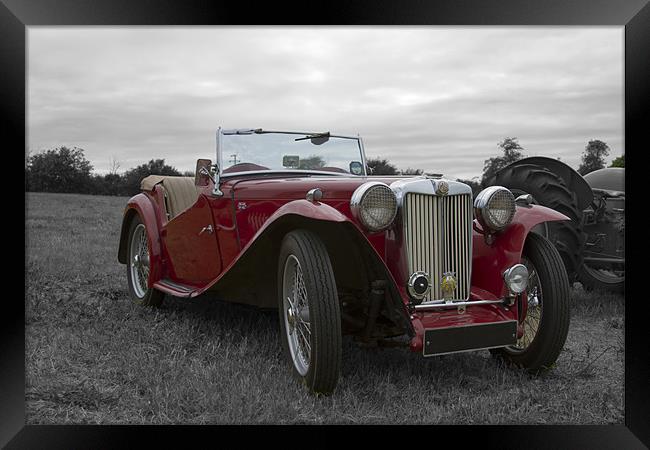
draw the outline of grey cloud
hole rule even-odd
[[[110,156],[118,157],[124,169],[158,156],[183,170],[192,168],[197,157],[211,157],[214,151],[214,134],[218,126],[311,130],[328,130],[344,134],[362,134],[368,154],[385,156],[401,167],[423,167],[466,179],[481,174],[484,159],[497,154],[496,143],[507,136],[518,136],[528,154],[548,154],[575,166],[588,139],[601,138],[613,148],[612,158],[623,151],[622,28],[452,28],[432,27],[284,28],[280,27],[122,28],[29,28],[28,104],[29,142],[32,151],[67,144],[83,147],[98,171],[107,169]]]

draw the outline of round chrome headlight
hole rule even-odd
[[[474,213],[476,218],[483,227],[495,231],[500,231],[510,224],[515,214],[515,201],[514,196],[507,188],[499,186],[492,186],[485,189],[479,193],[474,202]]]
[[[352,213],[369,231],[380,231],[390,226],[394,220],[397,212],[397,200],[395,194],[386,184],[379,182],[368,182],[358,187],[353,194],[350,201],[350,205]]]
[[[523,264],[516,264],[508,269],[503,273],[504,280],[509,289],[512,293],[519,294],[523,292],[527,287],[529,275],[528,270]]]

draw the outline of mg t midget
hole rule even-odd
[[[141,180],[141,192],[130,199],[124,211],[117,259],[125,265],[129,294],[138,305],[160,306],[165,294],[188,298],[207,293],[213,298],[278,310],[280,335],[289,371],[313,393],[328,394],[335,389],[340,374],[343,335],[365,346],[401,346],[426,356],[487,349],[495,356],[534,373],[551,368],[562,350],[569,327],[569,284],[562,260],[552,242],[531,230],[542,222],[568,220],[562,213],[532,203],[530,196],[515,197],[506,187],[488,186],[473,199],[470,186],[438,176],[374,176],[366,164],[362,139],[358,136],[245,129],[226,130],[218,128],[215,161],[198,159],[195,178],[151,175]]]

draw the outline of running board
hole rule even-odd
[[[182,284],[173,281],[169,279],[163,279],[154,283],[153,287],[168,294],[178,297],[190,297],[192,293],[198,289],[197,287]]]

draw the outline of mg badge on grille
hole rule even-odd
[[[451,300],[454,292],[457,286],[457,280],[454,273],[450,272],[445,272],[441,280],[441,287],[442,295],[444,300]]]
[[[435,191],[437,195],[441,195],[443,196],[448,194],[449,190],[449,186],[447,182],[441,180],[436,183],[436,189]]]

